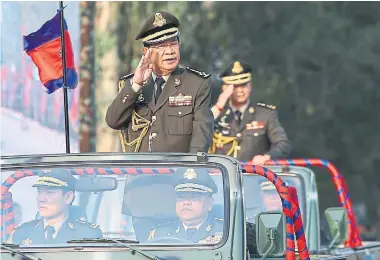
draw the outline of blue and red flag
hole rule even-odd
[[[63,70],[61,40],[61,27],[60,23],[61,11],[59,11],[52,19],[48,21],[38,30],[24,37],[24,49],[38,68],[40,80],[47,89],[47,93],[50,94],[56,90],[64,86],[63,77]],[[78,83],[78,74],[77,74],[74,62],[74,55],[71,40],[66,21],[64,19],[64,34],[65,44],[66,66],[66,88],[75,89]]]

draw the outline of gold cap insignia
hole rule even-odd
[[[241,65],[239,61],[236,61],[233,66],[232,72],[236,74],[238,74],[242,72],[243,71],[243,67]]]
[[[28,238],[22,241],[23,246],[24,245],[31,245],[32,244],[32,240],[29,238]]]
[[[161,27],[166,24],[166,19],[163,18],[161,13],[156,13],[155,15],[155,19],[153,23],[153,25],[157,27]]]
[[[252,107],[249,108],[249,113],[254,113],[255,109]]]
[[[184,174],[184,178],[191,180],[191,179],[195,179],[197,178],[197,174],[196,174],[194,169],[187,169],[185,173]]]
[[[206,231],[209,232],[210,232],[212,228],[211,225],[207,225],[206,227]]]

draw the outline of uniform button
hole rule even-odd
[[[156,116],[152,116],[152,121],[155,121],[156,120]]]
[[[182,113],[183,112],[178,112],[178,115],[181,115]]]
[[[125,103],[126,101],[129,97],[129,95],[127,95],[123,98],[122,103]]]
[[[156,133],[152,133],[151,137],[152,135],[152,138],[156,138],[157,136],[157,134]]]
[[[238,133],[237,136],[239,138],[242,136],[241,133]]]

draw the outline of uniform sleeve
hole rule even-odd
[[[269,119],[268,126],[268,137],[271,143],[270,149],[268,153],[267,154],[271,156],[271,159],[285,158],[290,155],[291,148],[291,144],[288,138],[284,129],[280,123],[278,119],[278,116],[277,111],[273,111]]]
[[[10,244],[21,244],[22,238],[22,236],[21,238],[23,232],[20,232],[20,227],[15,227],[15,228],[12,233],[10,237],[8,238],[6,242]]]
[[[124,80],[125,86],[116,97],[113,101],[111,105],[108,107],[105,120],[109,127],[116,130],[120,130],[126,128],[130,121],[131,120],[132,112],[135,106],[137,98],[140,93],[133,90],[130,81],[130,77]]]
[[[197,94],[195,101],[193,120],[193,130],[192,139],[190,145],[190,153],[205,152],[207,153],[212,141],[212,137],[214,128],[214,119],[213,114],[211,110],[211,79],[209,78],[204,81]]]

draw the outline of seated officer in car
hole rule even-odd
[[[32,186],[37,188],[37,205],[40,218],[25,223],[15,228],[7,243],[30,245],[31,244],[50,244],[65,243],[70,240],[89,238],[102,238],[102,232],[98,226],[85,221],[79,220],[70,214],[70,208],[75,197],[75,185],[76,179],[65,169],[53,169],[49,170],[44,170],[44,175],[39,177],[38,181]]]
[[[262,200],[263,198],[264,209],[265,211],[269,211],[282,210],[282,204],[281,199],[277,191],[275,185],[271,182],[267,181],[260,183],[260,189],[261,187],[260,193]]]
[[[178,217],[177,221],[172,222],[158,226],[150,232],[148,240],[163,237],[172,237],[195,243],[217,243],[221,240],[223,233],[223,220],[214,218],[210,212],[213,208],[214,202],[212,195],[217,192],[217,187],[213,180],[205,169],[187,169],[184,168],[177,170],[174,176],[174,186],[176,194],[176,212]]]

